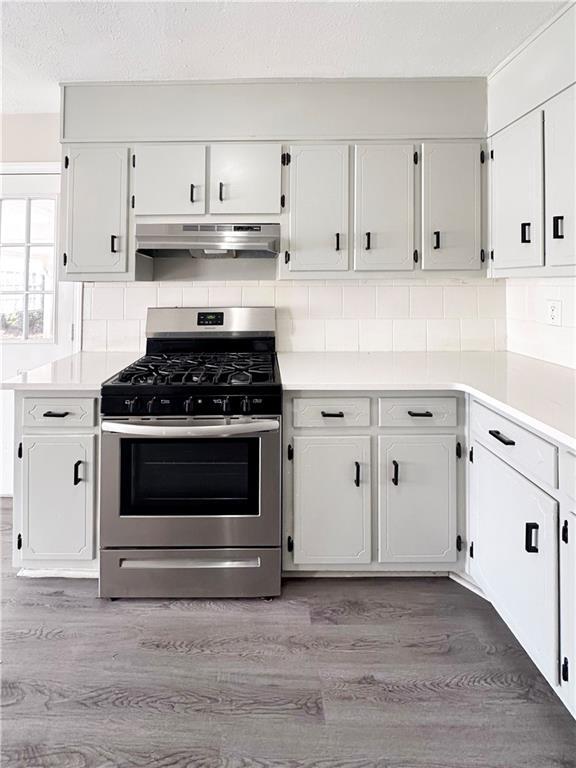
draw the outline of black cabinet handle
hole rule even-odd
[[[399,478],[399,465],[397,461],[393,459],[392,463],[393,467],[393,472],[392,483],[396,486],[398,486]]]
[[[371,234],[370,232],[366,232],[366,239],[365,250],[371,250]]]
[[[338,251],[340,250],[340,233],[336,233],[335,236],[335,250]]]
[[[222,202],[224,201],[224,184],[225,183],[221,182],[219,184],[219,201]]]
[[[433,417],[433,413],[429,411],[419,412],[417,412],[409,410],[408,413],[409,416],[414,418],[415,417]]]
[[[531,222],[521,223],[521,243],[531,243]]]
[[[194,184],[190,184],[190,202],[193,203],[195,202],[194,196],[195,190],[195,186]]]
[[[324,418],[344,418],[344,412],[341,411],[337,412],[327,412],[322,410],[320,415]]]
[[[440,231],[434,231],[433,234],[434,240],[433,249],[440,249]]]
[[[553,216],[552,223],[553,221],[553,239],[564,239],[564,216]]]
[[[79,476],[79,469],[83,461],[79,460],[75,462],[74,467],[74,478],[73,482],[74,486],[78,485],[81,481],[81,479]]]
[[[539,523],[526,523],[525,530],[525,546],[526,552],[531,553],[538,553],[539,549],[537,543],[534,543],[534,534],[538,532],[539,528]]]
[[[515,441],[507,437],[497,430],[489,430],[489,434],[503,444],[507,446],[513,446],[516,444]]]
[[[355,478],[354,482],[357,488],[360,486],[360,463],[357,461],[355,461]]]
[[[66,411],[62,412],[51,411],[47,411],[43,413],[43,417],[50,418],[64,418],[70,414],[71,413]]]
[[[116,245],[116,241],[119,237],[115,235],[111,235],[110,245],[110,249],[111,253],[117,253]]]

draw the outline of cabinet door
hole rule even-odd
[[[471,573],[524,648],[550,682],[557,683],[558,641],[558,587],[557,502],[520,474],[479,444],[475,443],[471,474],[473,557],[471,561]]]
[[[560,586],[561,590],[560,599],[561,612],[560,621],[561,634],[560,639],[560,682],[562,698],[576,717],[576,567],[576,515],[570,511],[576,509],[576,505],[567,503],[561,505],[560,530]]]
[[[422,205],[423,226],[422,241],[422,268],[426,270],[473,270],[481,268],[481,200],[480,143],[424,143],[422,154],[423,194]]]
[[[210,214],[271,214],[280,212],[281,182],[281,144],[216,144],[210,146]]]
[[[542,151],[542,113],[538,110],[525,116],[493,137],[491,144],[493,156],[491,163],[492,187],[492,245],[494,252],[494,268],[505,268],[539,266],[544,263],[543,252],[542,221],[543,200]]]
[[[356,270],[411,270],[414,266],[414,144],[396,145],[358,145],[355,149],[355,217],[354,266]]]
[[[127,271],[127,232],[128,200],[127,196],[128,148],[121,146],[108,145],[100,147],[70,147],[66,152],[68,167],[63,170],[63,179],[65,206],[64,219],[65,224],[64,277],[72,275],[76,277],[82,274],[121,273]]]
[[[370,466],[370,437],[332,436],[328,437],[294,437],[294,563],[313,563],[367,563],[371,561]]]
[[[452,435],[398,435],[379,437],[379,495],[379,562],[452,562],[456,560],[456,475],[455,466],[456,438]]]
[[[576,201],[576,86],[573,86],[549,101],[545,107],[545,154],[546,264],[555,266],[576,264],[576,237],[575,233]]]
[[[94,501],[95,480],[94,461],[95,435],[66,435],[25,436],[23,440],[23,560],[91,560],[93,555]]]
[[[348,204],[349,150],[347,145],[291,146],[290,185],[290,271],[340,271],[348,269]]]
[[[135,153],[134,187],[135,197],[135,213],[144,215],[203,214],[206,210],[205,187],[205,149],[204,145],[186,144],[166,144],[140,145]]]

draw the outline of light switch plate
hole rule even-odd
[[[547,305],[547,318],[548,324],[556,326],[561,326],[562,322],[562,302],[559,300],[548,300]]]

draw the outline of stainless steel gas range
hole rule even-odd
[[[104,383],[101,390],[102,434],[100,506],[100,595],[104,597],[243,597],[272,596],[280,593],[281,555],[281,387],[275,352],[275,310],[268,308],[156,308],[148,310],[146,355]]]

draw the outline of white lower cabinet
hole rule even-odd
[[[93,560],[93,544],[95,484],[95,435],[45,434],[23,436],[22,444],[22,560]]]
[[[559,612],[558,579],[558,502],[481,445],[474,442],[471,494],[472,532],[473,549],[470,564],[471,574],[525,649],[551,684],[558,684]]]
[[[380,436],[378,440],[378,460],[379,472],[378,495],[379,537],[379,562],[454,562],[456,558],[457,514],[456,491],[456,437],[452,435],[402,435]]]
[[[370,440],[368,436],[339,435],[325,437],[301,436],[294,438],[294,562],[298,564],[346,564],[369,563],[371,559],[371,529]]]

